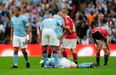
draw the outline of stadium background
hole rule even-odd
[[[111,27],[110,33],[111,32],[113,32],[114,33],[110,36],[112,37],[111,42],[113,45],[116,41],[116,0],[0,0],[0,44],[9,44],[10,42],[10,17],[12,17],[13,13],[13,9],[16,5],[17,6],[21,7],[22,12],[20,13],[25,16],[26,16],[31,24],[31,28],[32,32],[31,33],[32,35],[31,40],[31,44],[35,44],[38,43],[37,35],[39,34],[38,27],[43,19],[47,18],[47,16],[57,14],[58,11],[64,8],[65,8],[69,11],[68,15],[74,20],[76,28],[77,35],[79,36],[78,41],[79,43],[84,44],[92,44],[94,43],[91,37],[90,31],[90,27],[89,26],[91,22],[91,21],[95,20],[95,25],[99,27],[101,24],[101,19],[103,19],[103,17],[110,20],[107,21],[109,22],[113,21],[114,26],[112,26],[112,22],[110,25],[109,23],[109,28]],[[92,13],[94,14],[92,15],[96,15],[95,17],[89,14]]]
[[[13,12],[12,13],[13,9],[14,6],[18,6],[21,7],[22,12],[21,13],[28,18],[31,24],[31,28],[32,32],[31,33],[32,35],[31,40],[31,44],[35,44],[36,45],[30,45],[28,49],[30,56],[36,56],[34,55],[40,56],[41,52],[41,50],[40,45],[37,44],[38,42],[37,35],[39,34],[38,27],[42,20],[46,18],[48,17],[46,16],[57,14],[58,11],[64,8],[66,8],[69,12],[69,16],[74,20],[76,28],[77,34],[79,36],[77,44],[78,43],[83,44],[78,46],[77,47],[77,51],[79,54],[79,56],[95,56],[95,49],[93,45],[92,46],[88,44],[94,44],[93,40],[91,37],[89,25],[88,21],[87,16],[89,16],[91,12],[92,12],[99,17],[96,19],[95,20],[96,25],[99,26],[100,24],[100,20],[102,17],[103,16],[108,16],[105,18],[109,18],[109,16],[111,20],[114,20],[114,25],[116,25],[116,19],[115,14],[116,16],[116,9],[115,11],[116,5],[116,0],[0,0],[0,37],[0,56],[12,56],[12,54],[8,52],[12,52],[12,48],[10,44],[9,46],[10,40],[10,16],[12,16]],[[110,36],[112,36],[110,48],[113,53],[111,53],[111,56],[116,56],[115,53],[116,50],[114,44],[115,46],[116,36],[116,28],[111,28],[114,33]],[[81,47],[84,47],[82,51],[80,52],[79,52],[81,49]],[[69,55],[71,54],[68,51]],[[103,52],[100,54],[103,55]],[[112,14],[112,10],[114,11]],[[83,50],[84,50],[86,51],[83,52]],[[91,53],[88,52],[91,51]],[[34,48],[32,47],[35,46]],[[35,55],[34,53],[35,51]],[[83,54],[84,53],[86,54]]]

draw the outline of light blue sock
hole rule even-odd
[[[18,55],[14,55],[13,57],[14,65],[17,66],[18,64]]]
[[[88,63],[83,63],[79,64],[78,68],[79,67],[80,68],[90,68],[91,67],[91,63],[90,63],[86,62]]]
[[[57,53],[53,53],[52,57],[53,57],[55,61],[55,65],[57,66],[58,58],[58,54]]]
[[[47,59],[47,54],[45,53],[41,56],[43,56],[44,65],[46,65]]]

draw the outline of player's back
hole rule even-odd
[[[107,37],[109,34],[107,30],[101,27],[97,27],[93,29],[92,32],[93,33],[97,32],[97,31],[101,33],[103,35],[101,36]]]
[[[63,18],[58,15],[54,15],[54,19],[56,20],[57,24],[57,29],[56,27],[55,31],[57,35],[59,39],[60,37],[63,32],[63,28],[62,30],[61,25],[64,25],[64,21]]]
[[[55,31],[56,27],[57,27],[57,23],[55,19],[53,18],[50,18],[46,19],[41,22],[41,26],[39,27],[43,30],[44,29],[51,29]]]
[[[14,33],[13,34],[17,36],[21,36],[22,37],[26,35],[26,29],[27,19],[25,17],[21,15],[22,16],[15,17],[15,16],[11,18],[11,24],[14,30]]]

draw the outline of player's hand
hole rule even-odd
[[[71,28],[68,26],[66,26],[66,29],[69,34],[71,34],[75,32],[69,29]]]
[[[27,44],[30,44],[31,43],[31,39],[29,35],[28,36],[27,34],[26,39]]]
[[[32,42],[29,40],[26,41],[28,45],[29,44]]]

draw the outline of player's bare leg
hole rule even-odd
[[[30,64],[28,60],[28,55],[26,49],[21,49],[24,56],[24,58],[26,62],[26,68],[30,68]]]

